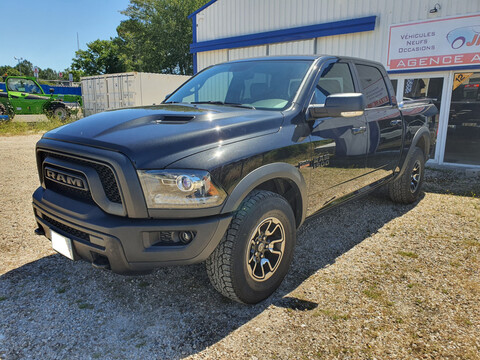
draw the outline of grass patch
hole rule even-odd
[[[67,288],[58,288],[56,292],[59,294],[61,294],[65,293],[66,289]]]
[[[4,296],[0,296],[0,301],[3,301],[7,299],[8,298]]]
[[[414,253],[415,252],[403,251],[399,251],[396,253],[404,257],[414,258],[414,259],[418,258],[418,254]]]
[[[14,121],[0,122],[0,135],[6,136],[23,135],[39,133],[45,132],[66,124],[74,121],[75,120],[67,121],[62,121],[57,118],[52,118],[48,121],[32,122],[16,122]]]
[[[342,320],[347,320],[351,317],[347,314],[342,314],[332,310],[328,309],[319,309],[315,314],[314,312],[314,316],[317,316],[324,315],[335,321]]]
[[[364,295],[374,300],[380,300],[382,297],[382,293],[374,288],[372,287],[369,288],[363,291]]]
[[[467,246],[480,247],[480,242],[475,240],[471,240],[472,239],[468,240],[463,240],[462,243]]]
[[[149,283],[145,281],[141,281],[138,285],[140,288],[144,288],[150,285]]]
[[[91,304],[85,303],[80,303],[79,305],[78,303],[78,308],[81,309],[92,309],[95,307]]]
[[[146,344],[145,340],[144,342],[139,343],[135,345],[136,348],[140,348],[146,345]]]

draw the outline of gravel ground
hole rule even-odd
[[[32,234],[35,225],[31,209],[31,194],[38,184],[34,159],[34,144],[39,135],[14,137],[0,137],[1,158],[0,197],[0,359],[176,359],[180,358],[203,359],[413,359],[480,359],[480,241],[480,178],[465,177],[458,171],[429,169],[424,194],[417,204],[406,206],[393,204],[382,196],[364,198],[337,208],[319,217],[310,220],[300,229],[295,257],[291,271],[273,298],[255,306],[245,306],[223,299],[209,284],[203,265],[159,269],[149,276],[126,277],[92,269],[88,263],[70,261],[53,252],[48,241]]]

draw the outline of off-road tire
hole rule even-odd
[[[271,295],[278,287],[287,273],[291,263],[296,240],[296,230],[294,214],[288,202],[278,194],[267,191],[253,191],[245,199],[233,217],[230,225],[223,238],[215,250],[206,261],[206,267],[209,279],[216,290],[226,297],[238,302],[252,304],[258,303]],[[253,257],[254,236],[260,233],[261,225],[265,223],[274,219],[274,224],[279,225],[275,229],[284,231],[283,256],[279,256],[275,270],[271,272],[270,277],[260,281],[254,278],[249,262]],[[266,258],[273,255],[268,249],[275,250],[272,246],[277,246],[279,240],[271,240],[272,244],[268,245],[262,257]],[[270,261],[267,265],[271,266]]]
[[[415,202],[419,197],[423,186],[425,171],[425,156],[423,151],[419,148],[417,146],[407,161],[407,164],[404,173],[388,184],[388,190],[390,198],[395,202],[399,203],[408,204]]]
[[[63,121],[67,119],[69,117],[69,113],[65,105],[61,104],[53,104],[49,109],[48,114],[53,117],[56,117]]]

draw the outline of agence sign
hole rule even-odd
[[[455,67],[480,64],[480,14],[469,15],[394,25],[390,26],[389,37],[389,44],[387,56],[387,69],[392,70],[403,70],[442,67]]]

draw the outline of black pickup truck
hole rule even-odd
[[[73,260],[85,259],[97,267],[125,274],[143,272],[162,266],[206,262],[208,275],[214,287],[224,295],[239,302],[256,303],[268,297],[281,283],[290,265],[296,240],[296,231],[307,217],[383,186],[395,202],[412,203],[419,197],[424,177],[425,163],[434,145],[436,132],[436,108],[429,101],[406,104],[400,110],[387,74],[381,64],[360,59],[328,56],[296,56],[252,59],[224,63],[207,68],[182,85],[160,105],[111,111],[91,116],[46,133],[37,144],[36,152],[40,186],[33,195],[33,207],[38,227],[35,233],[49,237],[55,250]]]

